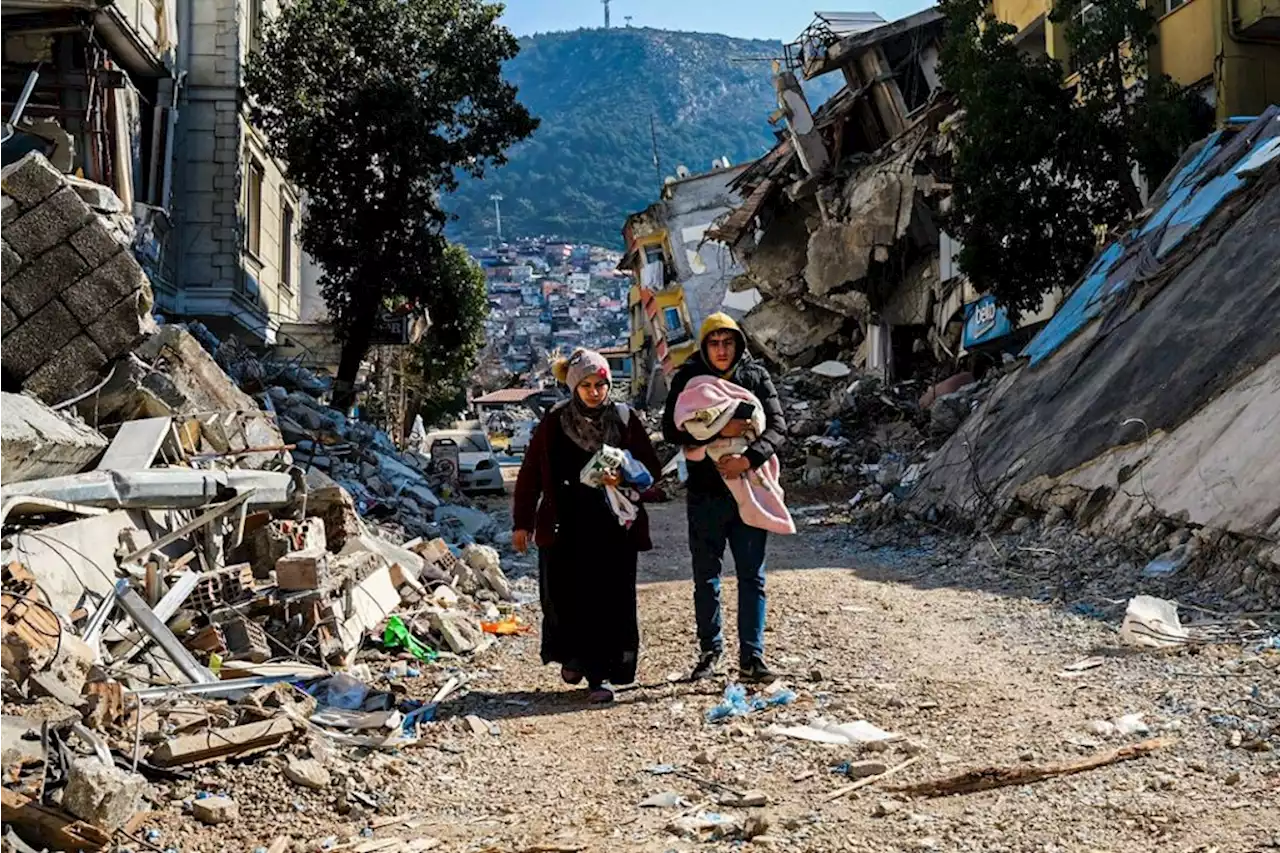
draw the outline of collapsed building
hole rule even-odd
[[[175,803],[149,783],[171,781],[203,766],[275,752],[290,783],[315,790],[326,788],[345,751],[397,750],[427,734],[442,700],[465,691],[463,674],[421,665],[481,653],[501,634],[520,633],[516,585],[507,582],[495,544],[511,539],[494,516],[450,493],[451,483],[415,451],[398,449],[386,433],[322,404],[328,384],[295,365],[259,361],[200,326],[155,322],[151,289],[118,196],[106,186],[65,175],[37,150],[3,169],[3,391],[0,395],[0,563],[3,575],[4,849],[107,850],[165,811],[213,824],[235,819],[236,802],[222,795]],[[408,699],[392,682],[421,676],[438,680],[432,702]],[[351,790],[351,796],[372,803],[369,791]]]
[[[865,22],[851,32],[811,28],[775,75],[779,109],[770,119],[786,124],[775,147],[740,173],[730,185],[745,201],[708,231],[707,237],[728,244],[745,271],[730,284],[733,290],[758,291],[762,301],[745,317],[744,330],[763,354],[780,366],[806,366],[828,358],[842,358],[884,379],[910,373],[913,360],[956,362],[962,353],[965,319],[980,299],[954,263],[960,248],[939,226],[950,205],[948,126],[955,122],[956,106],[940,87],[937,66],[945,19],[936,8],[890,23]],[[816,111],[811,111],[796,75],[809,79],[839,71],[846,85]],[[1027,317],[1026,324],[1040,323],[1053,312],[1049,302],[1040,316]]]
[[[743,271],[725,245],[709,237],[708,232],[713,223],[742,202],[732,187],[746,167],[732,167],[726,158],[716,160],[709,172],[692,175],[684,165],[665,180],[660,200],[627,218],[623,230],[626,251],[617,268],[631,273],[632,283],[629,293],[629,317],[630,395],[656,401],[666,395],[667,379],[696,349],[696,332],[708,315],[722,310],[740,318],[760,301],[757,293],[730,290],[729,282]]]
[[[1229,589],[1246,586],[1276,602],[1280,596],[1280,477],[1280,330],[1275,321],[1280,303],[1280,108],[1274,105],[1259,118],[1238,120],[1189,149],[1128,232],[1104,249],[1052,319],[1022,352],[1028,363],[1003,378],[929,463],[912,502],[920,510],[940,507],[971,517],[1043,516],[1050,524],[1069,520],[1090,531],[1140,543],[1149,552],[1169,551],[1165,563],[1179,571],[1200,557]]]

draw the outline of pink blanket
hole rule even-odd
[[[727,455],[741,454],[765,428],[765,418],[762,405],[755,395],[734,383],[710,376],[702,376],[692,379],[678,397],[674,414],[675,425],[700,441],[714,438],[732,418],[738,406],[744,402],[754,405],[753,427],[741,438],[717,438],[708,445],[685,449],[686,459],[696,462],[708,457],[717,460]],[[796,528],[785,503],[784,493],[780,483],[780,463],[774,455],[759,468],[751,470],[742,478],[726,479],[726,484],[738,505],[742,521],[751,526],[781,534],[795,534]]]

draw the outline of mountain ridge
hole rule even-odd
[[[566,31],[521,37],[521,53],[504,68],[508,80],[519,87],[521,101],[543,122],[532,138],[510,149],[508,165],[489,171],[484,180],[465,179],[446,205],[458,218],[448,229],[452,238],[480,244],[495,234],[492,193],[502,194],[503,237],[554,235],[569,241],[620,247],[623,220],[658,199],[662,176],[674,174],[679,164],[696,173],[707,171],[714,159],[727,156],[734,165],[754,159],[769,149],[777,140],[767,118],[776,106],[769,60],[782,56],[782,42],[736,38],[724,35],[630,27]],[[834,79],[809,87],[814,108],[841,85]],[[662,175],[655,170],[653,159],[655,134]]]

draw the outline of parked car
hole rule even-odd
[[[505,494],[505,487],[500,463],[483,428],[477,427],[432,432],[427,436],[426,445],[430,450],[438,440],[452,441],[457,446],[459,466],[459,484],[463,492],[477,494]]]

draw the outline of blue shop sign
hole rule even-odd
[[[998,306],[994,296],[989,295],[965,306],[965,324],[962,342],[965,350],[1001,339],[1012,333],[1013,329],[1005,309]]]

